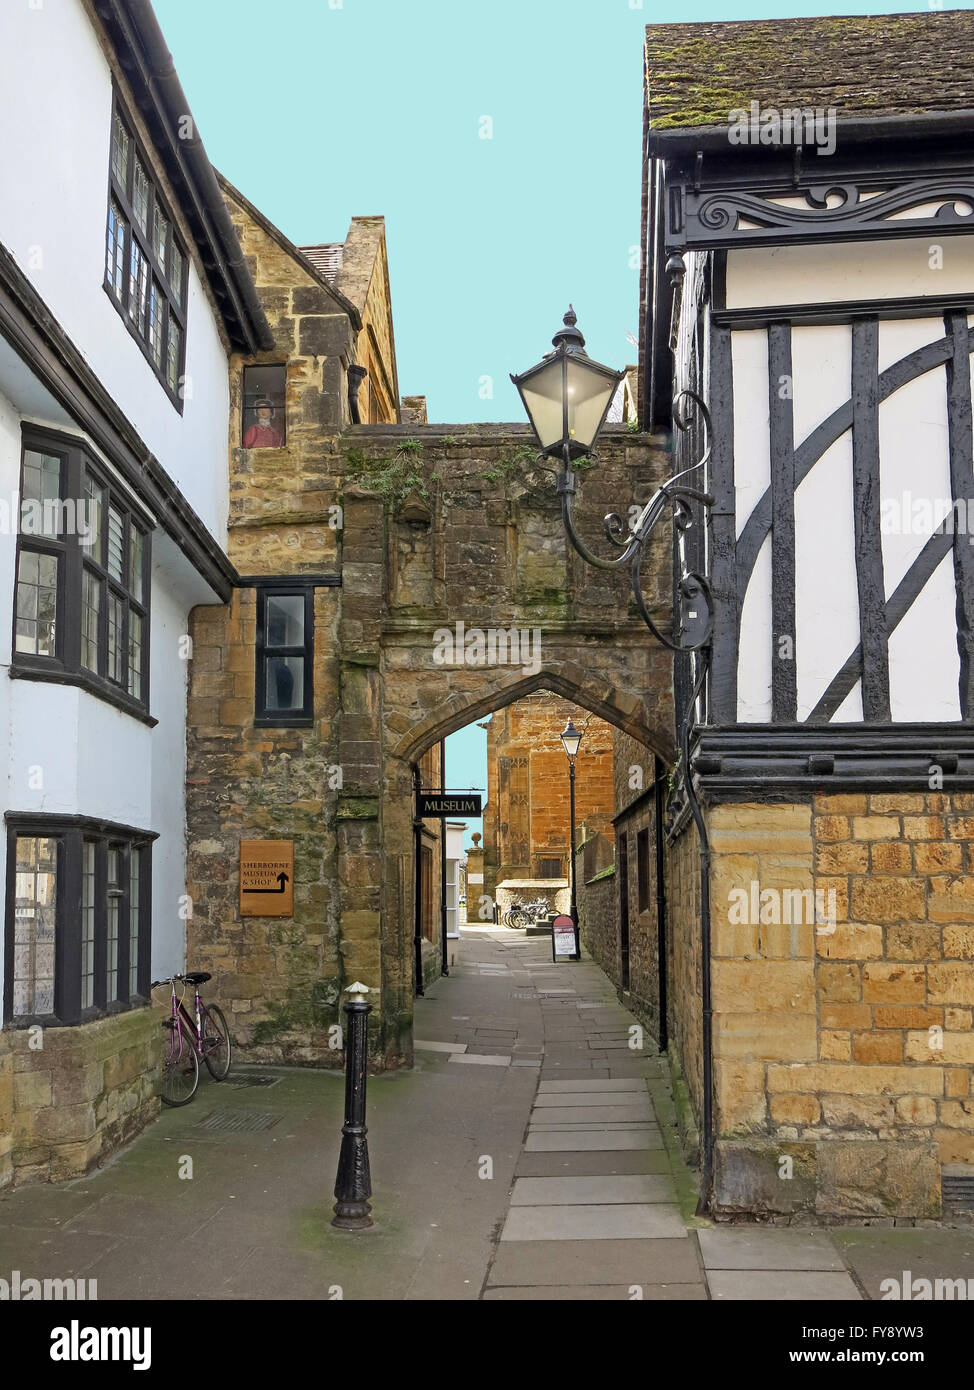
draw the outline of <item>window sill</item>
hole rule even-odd
[[[314,717],[305,715],[288,717],[268,716],[257,715],[254,720],[254,728],[312,728],[315,722]]]
[[[11,679],[34,680],[78,687],[121,710],[151,728],[158,724],[158,720],[150,715],[144,707],[116,687],[89,673],[68,671],[58,663],[41,666],[26,662],[22,657],[14,657],[9,669]]]
[[[4,1021],[3,1028],[10,1031],[19,1030],[24,1031],[33,1027],[54,1028],[81,1027],[148,1007],[146,1001],[137,996],[129,1003],[117,1001],[106,1009],[92,1008],[83,1010],[79,1018],[71,1020],[65,1020],[52,1015],[34,1015],[20,1016]]]

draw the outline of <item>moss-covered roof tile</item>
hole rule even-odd
[[[755,99],[763,108],[835,108],[838,119],[974,110],[974,10],[946,10],[894,15],[821,17],[745,22],[713,22],[648,25],[646,33],[646,96],[651,127],[658,130],[725,125],[731,109],[748,108]]]

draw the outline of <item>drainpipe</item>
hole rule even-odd
[[[698,1214],[706,1214],[711,1194],[713,1178],[713,1063],[710,885],[711,848],[705,823],[694,788],[689,752],[693,712],[709,666],[709,660],[702,660],[700,674],[692,690],[681,734],[681,754],[687,798],[700,840],[701,979],[703,1094],[702,1109],[703,1149],[703,1168]]]
[[[351,424],[356,425],[362,423],[358,397],[358,393],[363,381],[368,375],[368,369],[354,364],[347,367],[348,398]]]
[[[441,820],[441,960],[441,975],[449,976],[448,961],[447,902],[446,866],[447,860],[447,837],[446,820],[444,816]],[[445,793],[445,740],[440,741],[440,770],[441,792]]]
[[[659,1051],[664,1053],[668,1046],[667,941],[663,819],[664,811],[664,802],[661,759],[654,757],[654,798],[656,841],[656,879],[659,1033]]]
[[[419,793],[421,789],[421,776],[419,765],[414,765],[414,774],[414,918],[415,995],[419,997],[424,996],[422,959],[422,905],[421,894],[422,872],[422,844],[423,822],[418,816]]]

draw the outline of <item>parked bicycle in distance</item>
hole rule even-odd
[[[171,1014],[161,1025],[169,1031],[167,1051],[163,1059],[161,1097],[164,1103],[171,1106],[186,1105],[195,1095],[199,1082],[199,1063],[201,1058],[215,1081],[223,1081],[229,1072],[231,1057],[231,1043],[229,1030],[223,1011],[217,1005],[206,1005],[201,999],[199,986],[212,978],[209,972],[193,972],[152,982],[151,990],[168,984],[171,988]],[[195,988],[194,1018],[189,1012],[184,1003],[187,984]],[[177,999],[177,982],[184,986]]]
[[[550,909],[547,899],[541,897],[530,902],[515,901],[504,915],[502,920],[504,925],[517,929],[523,929],[545,919]]]

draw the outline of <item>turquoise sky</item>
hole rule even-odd
[[[211,161],[295,243],[344,240],[351,215],[385,215],[400,387],[402,394],[427,394],[430,421],[460,423],[523,418],[508,372],[523,370],[543,355],[571,300],[592,356],[617,367],[636,360],[638,269],[641,179],[641,40],[646,23],[914,11],[925,5],[897,3],[762,4],[604,0],[275,0],[155,0],[155,8]],[[474,727],[449,740],[448,780],[455,787],[485,786],[485,734]]]
[[[637,313],[641,138],[641,40],[646,23],[798,16],[806,14],[917,11],[916,3],[720,3],[619,0],[275,0],[155,0],[155,8],[210,158],[294,243],[344,240],[351,215],[385,215],[401,393],[427,395],[431,422],[521,419],[521,408],[507,374],[527,368],[545,352],[570,300],[592,355],[616,367],[636,360]],[[480,139],[486,116],[493,122],[492,139]]]

